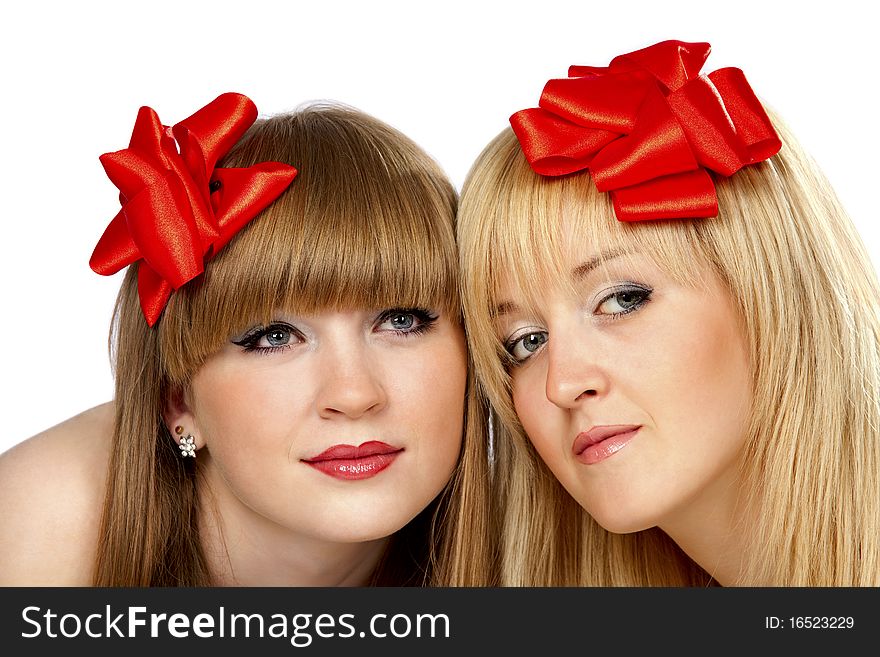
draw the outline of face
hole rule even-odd
[[[696,288],[677,283],[644,254],[600,253],[575,238],[567,256],[574,289],[563,286],[548,290],[531,314],[510,284],[502,292],[495,329],[517,364],[511,367],[513,401],[521,423],[540,456],[575,500],[607,530],[624,533],[658,526],[666,530],[703,513],[729,509],[736,496],[737,461],[745,439],[751,399],[750,367],[747,349],[730,295],[712,273],[705,271],[705,282]]]
[[[215,496],[248,522],[289,530],[316,539],[345,542],[373,540],[393,534],[423,510],[446,484],[457,461],[462,438],[466,377],[466,353],[462,328],[434,310],[388,308],[376,311],[327,312],[303,317],[280,313],[272,323],[254,326],[234,337],[196,373],[187,400],[196,430],[205,443]]]

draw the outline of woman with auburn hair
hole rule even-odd
[[[668,41],[614,59],[609,67],[572,67],[568,79],[548,81],[538,109],[520,111],[478,157],[463,187],[458,227],[465,323],[478,378],[493,406],[497,498],[503,500],[502,581],[506,585],[695,586],[875,586],[880,584],[880,377],[878,283],[860,238],[822,174],[777,117],[768,117],[738,68],[697,75],[709,51],[708,45]]]
[[[255,106],[244,96],[226,93],[168,132],[151,109],[142,107],[129,148],[101,158],[109,177],[120,189],[123,208],[100,240],[90,265],[105,275],[128,266],[116,306],[111,334],[116,399],[14,447],[0,458],[0,581],[7,585],[188,586],[221,585],[466,585],[490,581],[486,482],[481,405],[468,409],[467,353],[460,316],[454,224],[457,196],[441,169],[418,147],[390,126],[351,108],[324,104],[258,120]]]

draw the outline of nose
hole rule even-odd
[[[607,370],[600,360],[596,349],[592,349],[583,342],[582,336],[575,336],[564,333],[552,334],[546,346],[548,353],[546,383],[546,395],[549,401],[561,408],[572,408],[588,399],[606,395],[610,384]]]
[[[354,419],[379,412],[387,403],[386,391],[380,379],[376,365],[372,363],[364,345],[342,344],[326,344],[320,362],[318,375],[321,379],[318,391],[317,402],[319,415],[323,418],[330,419],[346,417]]]

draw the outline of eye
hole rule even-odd
[[[271,329],[262,337],[261,342],[264,340],[271,346],[275,347],[285,345],[289,343],[291,339],[291,332],[287,328],[276,327]],[[257,346],[263,346],[262,344]]]
[[[270,353],[287,349],[303,340],[301,333],[288,324],[276,323],[265,327],[256,327],[239,339],[232,340],[233,343],[243,347],[246,352]]]
[[[615,289],[601,300],[597,307],[595,314],[617,317],[637,310],[647,302],[653,290],[646,288],[635,286],[628,286]]]
[[[412,328],[417,322],[413,314],[409,313],[399,313],[389,317],[383,324],[388,324],[393,330],[407,330]]]
[[[528,359],[546,343],[548,339],[547,333],[543,331],[533,331],[528,333],[512,338],[506,343],[505,348],[518,365]]]
[[[387,331],[404,335],[409,335],[421,333],[431,329],[438,319],[438,315],[426,309],[414,308],[394,308],[381,312],[375,323],[375,330],[379,332]]]

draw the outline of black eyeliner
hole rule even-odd
[[[283,322],[274,322],[266,326],[259,325],[249,330],[245,335],[240,338],[231,340],[232,343],[243,348],[245,352],[271,353],[290,348],[290,344],[265,347],[258,346],[259,341],[274,330],[279,329],[286,331],[293,337],[301,337],[298,331],[292,326]]]
[[[418,325],[410,329],[402,330],[392,330],[392,332],[402,335],[408,336],[421,334],[433,329],[439,317],[439,313],[435,313],[426,308],[418,307],[409,308],[398,307],[386,309],[378,314],[373,326],[379,325],[385,321],[396,315],[413,315],[418,321]]]
[[[632,306],[619,312],[611,313],[596,313],[594,310],[594,314],[600,317],[604,316],[613,319],[617,319],[640,309],[649,302],[651,296],[654,290],[651,287],[636,283],[627,283],[611,289],[596,305],[597,310],[607,301],[622,293],[630,293],[639,298],[637,302]]]

